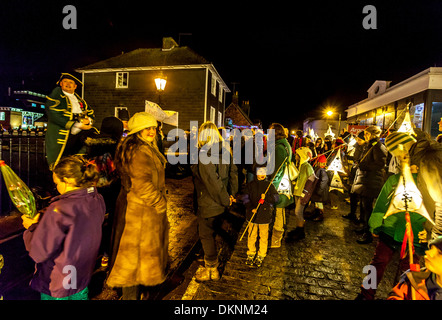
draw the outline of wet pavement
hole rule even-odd
[[[240,241],[239,239],[246,226],[243,218],[232,214],[226,214],[219,233],[216,237],[217,245],[219,250],[221,279],[215,282],[197,283],[194,278],[195,273],[203,264],[203,253],[198,239],[196,217],[193,212],[193,189],[192,176],[181,179],[165,179],[168,190],[168,214],[170,225],[170,242],[169,246],[170,262],[167,282],[156,288],[148,299],[153,300],[321,300],[352,300],[357,296],[364,277],[363,268],[370,263],[375,250],[376,242],[364,245],[356,243],[358,235],[354,232],[355,224],[341,217],[349,212],[349,204],[345,202],[342,194],[337,198],[338,210],[333,210],[326,205],[324,219],[320,222],[307,221],[305,226],[306,238],[298,242],[292,243],[282,242],[282,247],[275,249],[269,249],[268,254],[260,268],[251,268],[245,264],[247,241],[247,235]],[[95,300],[118,300],[121,293],[106,286],[105,281],[108,270],[98,268],[90,285],[90,299]],[[378,289],[377,298],[385,300],[397,276],[399,255],[395,254]],[[286,214],[288,231],[295,227],[294,209]]]
[[[181,299],[186,300],[353,300],[359,292],[363,279],[367,274],[363,273],[363,268],[370,263],[375,250],[376,242],[369,244],[361,245],[356,242],[358,235],[354,232],[355,224],[341,217],[349,212],[349,205],[340,194],[337,210],[332,210],[329,206],[325,206],[325,219],[320,222],[307,221],[305,226],[306,238],[294,243],[288,243],[282,242],[282,247],[275,249],[269,249],[268,254],[260,268],[246,266],[245,262],[247,247],[247,235],[240,241],[238,240],[230,257],[222,271],[222,276],[220,280],[203,283],[197,283],[193,277]],[[396,254],[387,269],[376,295],[376,299],[386,299],[394,283],[398,270],[398,263],[399,255]],[[294,213],[292,209],[287,215],[287,225],[289,231],[294,227]],[[246,222],[237,233],[238,237],[244,232]]]

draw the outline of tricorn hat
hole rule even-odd
[[[68,79],[72,80],[78,85],[83,85],[83,84],[79,79],[72,75],[68,73],[61,73],[61,77],[60,78],[56,83],[58,86],[63,79]]]

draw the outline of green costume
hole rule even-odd
[[[273,180],[273,184],[278,191],[281,180],[283,179],[285,167],[290,163],[292,155],[291,148],[287,141],[288,140],[284,138],[275,141],[275,149],[274,154],[275,160],[274,158],[275,171],[270,176],[270,178],[276,177]],[[276,205],[277,208],[284,208],[295,202],[293,196],[289,197],[285,194],[280,193],[278,202]],[[287,158],[287,160],[278,172],[276,172],[281,165]]]
[[[58,162],[63,154],[67,141],[69,137],[71,128],[76,121],[72,112],[72,105],[70,100],[62,91],[61,87],[56,87],[47,98],[46,104],[48,120],[48,126],[46,134],[46,150],[48,163],[51,170]],[[87,103],[76,93],[74,93],[79,103],[84,115],[86,115],[92,119],[94,118],[94,111],[88,107]]]
[[[382,233],[388,237],[381,237],[387,245],[396,250],[400,250],[406,229],[405,212],[401,212],[391,215],[385,219],[383,218],[388,209],[392,197],[400,178],[400,174],[395,174],[387,179],[377,199],[376,203],[369,220],[370,231],[375,234],[382,236]],[[419,243],[419,238],[418,233],[424,230],[425,217],[413,212],[410,212],[410,218],[414,239],[414,245],[416,252],[422,256],[427,248],[427,242]],[[413,178],[416,182],[418,174],[414,173]]]

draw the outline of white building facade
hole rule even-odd
[[[442,117],[442,68],[438,67],[431,67],[395,85],[390,86],[391,81],[384,81],[378,80],[367,90],[368,94],[368,98],[347,107],[347,122],[359,125],[377,125],[386,130],[391,127],[398,129],[405,115],[404,111],[409,104],[411,119],[415,126],[429,133],[432,137],[436,137],[440,132],[438,123]]]

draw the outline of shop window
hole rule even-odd
[[[422,103],[420,104],[411,106],[409,110],[410,114],[411,121],[412,121],[416,128],[422,129],[423,125],[424,104],[425,103]]]
[[[442,133],[439,129],[439,122],[442,121],[442,102],[433,102],[432,104],[431,121],[431,125],[430,132],[431,136],[435,138],[436,137],[441,133]]]

